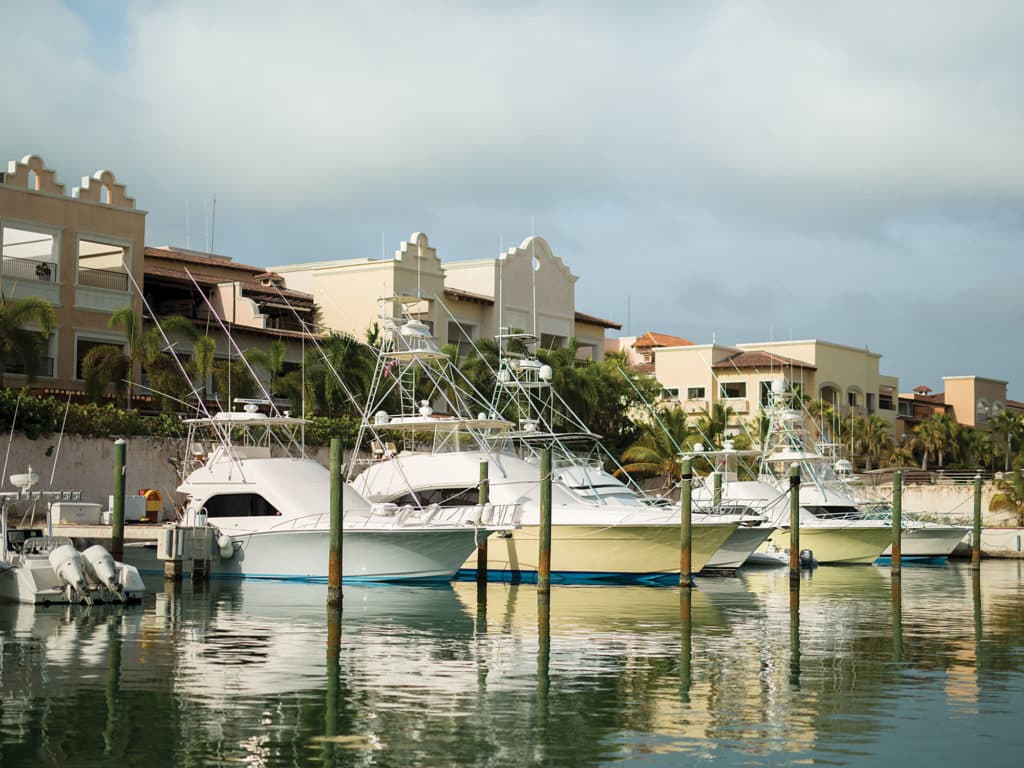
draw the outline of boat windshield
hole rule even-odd
[[[858,508],[853,506],[835,505],[805,505],[801,508],[809,512],[817,518],[825,520],[863,520],[867,518]]]

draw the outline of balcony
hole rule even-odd
[[[7,256],[2,259],[2,274],[5,294],[8,298],[15,299],[31,297],[38,297],[52,304],[59,304],[60,287],[57,282],[58,266],[55,262]]]
[[[724,406],[732,409],[736,413],[745,413],[749,412],[749,401],[745,398],[732,398],[724,397],[720,399],[720,403]]]
[[[128,277],[126,273],[112,270],[84,268],[79,268],[78,279],[79,286],[84,286],[122,292],[128,292]]]
[[[687,414],[699,413],[703,413],[707,411],[707,399],[690,399],[682,402],[682,407]]]
[[[128,274],[120,271],[79,267],[78,272],[78,285],[76,300],[76,307],[111,313],[129,303]]]

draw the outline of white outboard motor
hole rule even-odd
[[[90,582],[104,587],[119,598],[121,602],[125,602],[126,598],[122,586],[118,580],[116,565],[111,554],[102,545],[93,545],[86,549],[81,556],[84,563],[86,575]]]
[[[83,570],[81,555],[71,544],[63,544],[50,552],[48,558],[50,565],[53,569],[60,584],[67,588],[69,602],[75,594],[80,599],[85,598],[87,602],[91,602],[88,592],[85,575]]]

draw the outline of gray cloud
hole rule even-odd
[[[729,342],[787,335],[820,336],[885,352],[884,369],[916,384],[966,370],[1024,383],[1024,366],[1005,354],[1018,318],[1007,287],[1020,278],[1024,154],[1017,147],[1024,128],[1023,6],[1012,2],[735,2],[682,4],[525,3],[483,6],[467,3],[145,3],[80,17],[71,6],[45,1],[5,9],[8,51],[0,65],[10,104],[0,142],[6,159],[39,152],[69,186],[101,167],[111,167],[147,210],[150,243],[185,243],[186,200],[192,245],[204,240],[204,206],[217,194],[217,249],[257,263],[378,254],[383,233],[388,253],[414,229],[425,229],[447,259],[484,256],[529,234],[530,218],[578,274],[581,309],[623,320],[630,295],[634,330],[652,328],[708,342],[712,331]],[[920,353],[940,333],[964,341],[949,359]]]

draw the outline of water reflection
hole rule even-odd
[[[219,581],[161,589],[141,607],[44,608],[0,606],[0,765],[130,764],[156,754],[167,764],[209,765],[242,762],[253,765],[596,764],[629,758],[656,761],[661,754],[736,764],[814,760],[839,764],[868,761],[871,756],[918,762],[931,750],[937,760],[997,758],[1020,730],[1008,722],[1024,703],[1024,584],[1019,563],[984,563],[978,580],[962,567],[906,567],[897,581],[884,568],[817,568],[792,588],[785,568],[699,581],[698,589],[556,586],[547,598],[528,585],[460,583],[439,588],[346,587],[343,613],[326,611],[326,586]],[[964,751],[982,716],[989,735],[985,754]],[[927,711],[928,734],[917,733]]]

